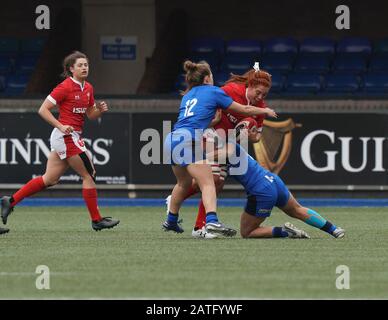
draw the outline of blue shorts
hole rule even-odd
[[[201,141],[193,139],[191,135],[185,134],[180,133],[182,132],[172,132],[167,135],[164,144],[164,157],[165,161],[164,164],[178,165],[184,167],[192,163],[206,159],[206,157],[202,148]]]
[[[279,207],[284,207],[287,203],[290,196],[290,192],[284,183],[281,178],[274,174],[271,174],[270,177],[272,181],[265,179],[263,181],[263,186],[262,190],[259,194],[251,195],[247,196],[247,202],[245,208],[245,212],[251,215],[258,217],[269,217],[271,213],[274,206]]]

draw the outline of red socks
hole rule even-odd
[[[191,186],[185,198],[186,199],[192,196],[193,195],[194,195],[199,192],[199,190],[194,188]]]
[[[201,200],[199,205],[197,217],[195,224],[195,229],[202,229],[202,227],[204,227],[206,223],[206,211],[204,206],[202,200]]]
[[[100,215],[97,203],[97,191],[94,187],[93,189],[83,189],[82,192],[84,200],[86,204],[92,221],[98,221],[102,219]]]
[[[11,202],[11,206],[13,207],[25,198],[30,196],[46,188],[42,176],[40,176],[31,180],[15,193],[12,197],[13,201]]]

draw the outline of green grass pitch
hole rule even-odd
[[[8,226],[11,230],[9,234],[0,236],[0,299],[26,298],[64,299],[71,298],[155,299],[164,298],[202,299],[213,298],[270,299],[353,299],[363,298],[388,299],[388,218],[386,208],[315,208],[324,216],[347,231],[346,238],[336,239],[299,221],[293,220],[276,209],[267,221],[266,225],[278,225],[290,221],[310,234],[313,239],[244,239],[240,237],[211,240],[193,239],[191,233],[196,207],[185,207],[181,213],[185,233],[180,235],[161,231],[161,224],[165,216],[164,208],[144,207],[102,208],[103,214],[119,218],[121,222],[118,228],[96,232],[91,229],[86,208],[60,207],[18,207],[9,219]],[[50,290],[36,290],[35,281],[38,276],[35,272],[38,265],[48,265],[50,272]],[[224,222],[235,227],[239,226],[240,208],[219,208],[219,215]],[[350,271],[350,289],[336,289],[337,265],[347,265]]]

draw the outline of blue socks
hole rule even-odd
[[[276,238],[283,238],[288,237],[288,234],[285,230],[284,232],[282,227],[273,227],[272,232],[273,237]]]
[[[178,213],[176,214],[172,214],[174,213],[169,212],[167,216],[167,222],[172,225],[177,224],[178,219],[179,215]]]
[[[206,223],[216,223],[218,222],[218,218],[216,212],[207,212],[206,215]]]
[[[330,234],[334,233],[333,232],[337,227],[325,219],[320,215],[312,209],[308,209],[307,213],[311,216],[303,222],[307,223],[312,226],[322,230]]]

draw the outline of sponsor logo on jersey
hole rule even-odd
[[[87,108],[85,107],[74,107],[73,109],[73,113],[82,114],[86,113]]]
[[[75,100],[80,100],[80,96],[79,95],[75,95]]]

